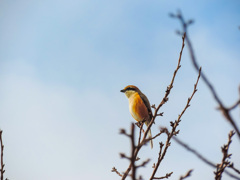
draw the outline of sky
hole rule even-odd
[[[130,140],[119,134],[119,129],[123,128],[130,132],[130,125],[134,121],[129,112],[127,99],[124,94],[119,93],[121,89],[130,84],[138,86],[148,98],[151,104],[159,104],[176,68],[182,41],[180,37],[175,32],[181,28],[180,23],[175,19],[169,18],[169,13],[174,13],[180,9],[186,19],[193,19],[194,23],[189,29],[189,34],[198,61],[204,72],[213,84],[222,100],[227,107],[236,102],[239,97],[238,89],[240,82],[240,28],[240,2],[236,0],[214,0],[210,1],[202,0],[191,1],[187,0],[153,0],[149,1],[143,0],[107,0],[103,1],[93,0],[64,0],[60,1],[52,0],[33,1],[29,0],[1,0],[0,5],[0,127],[3,131],[5,177],[11,180],[74,180],[85,179],[89,180],[98,179],[111,180],[120,178],[110,170],[115,167],[122,173],[128,166],[128,160],[120,159],[119,152],[130,154]],[[193,99],[190,107],[183,116],[179,127],[180,131],[179,138],[198,151],[214,163],[220,163],[222,158],[221,146],[227,143],[228,133],[232,128],[217,109],[217,105],[204,83],[200,80],[198,90]],[[197,78],[197,73],[191,64],[188,51],[185,46],[182,59],[181,67],[178,73],[167,104],[159,110],[165,114],[157,119],[156,123],[152,128],[153,135],[158,133],[160,126],[171,127],[169,122],[177,119],[193,90],[193,86]],[[188,152],[173,141],[157,173],[159,177],[173,171],[171,179],[177,179],[190,169],[194,169],[190,179],[198,180],[207,179],[214,179],[213,169]],[[150,157],[151,160],[147,168],[143,168],[138,171],[138,175],[142,175],[144,179],[148,179],[152,171],[151,165],[155,162],[159,151],[158,142],[167,140],[165,136],[160,136],[154,143],[153,151],[148,146],[143,147],[140,156],[142,160]],[[233,154],[231,159],[240,169],[240,141],[235,134],[229,151]],[[240,107],[232,111],[232,115],[240,128]],[[224,179],[229,180],[229,176],[223,175]]]

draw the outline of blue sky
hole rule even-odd
[[[130,122],[134,122],[128,110],[128,103],[126,97],[118,91],[127,85],[133,84],[139,87],[148,97],[152,104],[158,104],[163,96],[166,88],[170,81],[177,62],[181,45],[181,38],[174,32],[181,27],[178,21],[170,18],[168,14],[181,9],[185,17],[194,19],[195,23],[190,27],[189,32],[199,63],[216,88],[223,101],[230,106],[237,100],[240,73],[240,32],[239,28],[240,24],[240,2],[236,0],[204,1],[175,0],[165,1],[157,0],[147,1],[143,0],[121,1],[72,0],[64,1],[49,0],[37,1],[26,0],[20,1],[10,1],[2,0],[0,6],[0,127],[3,131],[3,139],[5,147],[4,160],[6,167],[5,176],[11,179],[28,180],[103,179],[107,180],[118,179],[117,175],[109,171],[114,165],[120,172],[126,169],[128,162],[119,158],[119,152],[129,153],[129,140],[119,134],[119,128],[130,129]],[[231,128],[216,109],[216,105],[204,83],[200,81],[198,91],[193,100],[190,107],[181,120],[179,138],[190,144],[211,160],[217,162],[221,162],[221,153],[220,146],[227,142],[227,135]],[[162,109],[164,115],[152,129],[153,134],[157,133],[159,126],[169,126],[169,121],[175,120],[185,105],[187,99],[191,94],[197,75],[191,64],[186,47],[182,59],[182,66],[178,75],[168,103]],[[173,171],[172,179],[176,179],[190,169],[194,169],[192,179],[213,179],[213,170],[173,142],[169,150],[166,158],[158,172],[158,177]],[[154,141],[154,149],[145,146],[141,155],[143,159],[149,157],[153,160],[158,155],[158,141],[166,141],[164,136]],[[233,154],[232,160],[240,167],[239,141],[235,136],[230,150]],[[147,179],[152,169],[146,168],[142,170],[143,177]],[[239,108],[233,111],[234,118],[239,120]]]

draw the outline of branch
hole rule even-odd
[[[230,111],[234,109],[240,104],[240,100],[238,100],[235,104],[228,108],[227,107],[228,111]]]
[[[115,167],[113,167],[111,172],[116,172],[116,174],[118,174],[121,178],[122,176],[122,174],[120,172],[119,173]]]
[[[227,166],[229,166],[230,162],[229,160],[232,154],[228,154],[229,147],[232,141],[232,139],[231,141],[232,137],[235,133],[232,131],[230,131],[228,138],[228,143],[222,147],[222,150],[223,156],[221,164],[217,164],[217,168],[216,172],[214,172],[216,176],[215,177],[216,180],[221,180],[222,174]]]
[[[191,173],[192,173],[193,169],[189,170],[186,174],[187,175],[181,176],[179,180],[182,180],[188,177],[190,177]]]
[[[0,136],[1,150],[1,167],[0,172],[1,170],[1,180],[5,179],[4,178],[4,172],[5,172],[4,168],[5,164],[3,162],[3,154],[4,146],[2,140],[2,130],[0,130]]]
[[[234,163],[230,163],[228,167],[232,169],[239,174],[240,174],[240,170],[234,167]]]
[[[136,166],[137,168],[141,167],[145,167],[146,164],[150,162],[150,159],[146,159],[148,160],[143,161],[140,165]]]
[[[173,84],[177,73],[181,66],[180,64],[181,62],[182,53],[185,46],[185,42],[186,34],[184,33],[182,37],[182,45],[180,53],[178,62],[177,67],[174,72],[170,85],[168,86],[164,97],[161,102],[156,109],[155,112],[154,116],[156,116],[158,111],[162,106],[164,104],[168,101],[168,95],[169,95],[172,88],[173,88]]]
[[[212,162],[206,158],[198,152],[182,141],[176,137],[173,137],[173,138],[175,141],[176,142],[187,150],[189,151],[195,155],[201,160],[208,165],[214,168],[217,168],[216,164]],[[235,179],[240,180],[240,178],[236,176],[229,172],[230,171],[225,170],[224,173],[225,173],[229,176]],[[233,168],[230,166],[234,164],[232,162],[229,166],[230,169],[231,167],[234,171],[235,168],[233,166]],[[236,168],[236,172],[238,171]]]
[[[144,122],[139,122],[140,124],[140,128],[138,129],[140,129],[138,142],[138,146],[139,146],[141,139],[141,134],[143,130],[143,128]]]
[[[152,179],[168,179],[173,173],[172,171],[171,173],[167,173],[165,176],[161,177],[155,177]]]
[[[135,147],[134,136],[134,131],[135,127],[133,123],[132,122],[131,129],[131,142],[132,146],[131,159],[132,174],[132,180],[135,180],[136,178],[136,168],[135,164],[136,158],[134,155],[136,146]]]
[[[201,73],[201,69],[200,67],[198,77],[196,82],[194,86],[194,87],[191,97],[189,98],[188,99],[187,103],[181,114],[179,115],[177,120],[173,123],[172,121],[171,123],[172,129],[171,133],[167,132],[166,135],[167,133],[167,141],[166,141],[164,149],[162,153],[161,152],[162,149],[160,147],[160,154],[159,152],[158,162],[157,162],[152,174],[150,178],[150,180],[154,179],[154,177],[158,169],[160,164],[164,158],[168,148],[169,147],[171,143],[170,142],[171,138],[175,135],[178,134],[179,131],[176,131],[176,129],[178,126],[181,120],[181,118],[185,112],[188,107],[190,106],[190,102],[192,99],[197,90],[197,85],[199,81]]]
[[[207,78],[205,74],[202,71],[202,75],[201,75],[203,80],[209,89],[213,96],[215,100],[218,104],[221,111],[226,119],[232,126],[237,133],[240,140],[240,131],[237,125],[232,117],[231,117],[230,113],[231,107],[230,109],[225,107],[216,92],[216,91],[213,86]],[[193,65],[198,72],[199,66],[195,56],[192,45],[187,32],[188,28],[189,25],[193,23],[192,19],[186,22],[182,15],[180,11],[175,15],[176,14],[171,14],[169,15],[173,18],[177,18],[181,23],[184,34],[186,34],[186,40],[191,58]],[[182,34],[183,33],[178,32],[178,33]]]
[[[154,139],[159,136],[163,133],[165,132],[164,128],[163,130],[159,130],[161,131],[153,137],[152,138],[148,138],[147,141],[149,141],[153,139]]]

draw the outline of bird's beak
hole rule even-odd
[[[125,93],[125,90],[123,89],[119,91]]]

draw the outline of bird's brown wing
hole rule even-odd
[[[146,96],[145,95],[141,93],[140,96],[142,100],[147,108],[149,116],[148,122],[147,120],[145,123],[147,125],[148,127],[148,125],[152,119],[153,115],[152,114],[150,103]],[[150,128],[148,133],[150,138],[152,138],[151,130]],[[154,141],[150,140],[151,148],[153,148],[153,142]]]
[[[152,114],[151,107],[149,101],[146,96],[142,93],[139,94],[142,100],[147,108],[149,115],[149,121],[151,121],[153,115]]]

